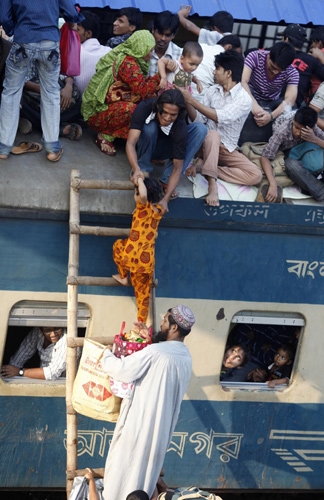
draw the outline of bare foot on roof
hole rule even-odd
[[[219,206],[218,190],[217,185],[216,179],[210,178],[209,176],[208,180],[209,186],[209,190],[208,194],[206,198],[206,203],[211,206]]]

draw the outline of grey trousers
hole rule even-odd
[[[300,187],[305,191],[311,195],[315,200],[320,201],[324,201],[324,182],[318,179],[308,170],[303,166],[302,161],[297,160],[289,158],[285,158],[285,163],[286,171],[289,177]]]

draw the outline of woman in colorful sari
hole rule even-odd
[[[149,63],[155,43],[153,35],[148,30],[141,30],[135,32],[131,37],[102,57],[96,65],[96,72],[91,79],[83,94],[81,111],[84,119],[90,127],[98,132],[96,143],[103,153],[112,156],[117,154],[113,143],[115,137],[127,139],[131,116],[139,101],[143,99],[155,96],[158,92],[160,80],[158,74],[147,78]],[[128,101],[113,101],[109,90],[112,84],[117,80],[126,84],[139,99],[136,103]]]

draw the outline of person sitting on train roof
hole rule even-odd
[[[17,376],[32,378],[37,379],[54,380],[61,376],[65,376],[66,362],[66,329],[55,327],[37,327],[32,329],[22,342],[15,354],[11,357],[8,365],[2,366],[1,371],[2,378],[7,378]],[[40,358],[40,368],[23,368],[25,364],[37,351]]]
[[[309,53],[314,57],[324,66],[324,26],[320,26],[312,31],[310,38],[310,46]],[[322,81],[321,79],[314,75],[312,75],[310,80],[311,88],[311,96],[316,93]]]
[[[185,29],[198,36],[198,42],[201,43],[213,46],[218,43],[221,38],[226,35],[230,35],[232,33],[234,22],[233,16],[228,11],[218,11],[210,18],[209,23],[211,30],[201,28],[191,21],[188,20],[192,8],[189,4],[184,7],[181,4],[181,8],[178,13],[180,23]]]
[[[159,59],[163,57],[168,59],[179,60],[182,53],[182,48],[173,43],[172,41],[176,34],[179,26],[179,17],[167,10],[157,14],[154,18],[152,31],[155,41],[155,45],[152,56],[150,61],[149,72],[148,71],[149,76],[154,76],[158,71],[157,63]]]
[[[240,53],[242,53],[241,39],[235,35],[225,35],[215,46],[210,46],[206,44],[201,44],[203,51],[203,60],[195,71],[195,74],[203,86],[203,90],[200,94],[197,89],[196,85],[192,85],[193,95],[200,103],[204,98],[206,89],[214,85],[215,84],[214,77],[214,72],[215,66],[214,62],[217,55],[225,51],[233,49]]]
[[[274,159],[279,149],[285,152],[304,141],[318,146],[324,149],[324,132],[316,125],[318,117],[317,113],[314,109],[305,106],[296,111],[294,111],[277,119],[274,125],[274,132],[270,139],[268,144],[263,150],[261,160],[262,167],[269,183],[269,187],[265,199],[266,202],[276,202],[278,189],[270,161]],[[294,182],[318,201],[324,201],[324,184],[321,179],[321,174],[315,174],[306,168],[303,163],[307,162],[305,158],[297,160],[291,157],[285,158],[286,173]],[[323,160],[321,156],[319,164],[319,170],[323,170]],[[293,154],[291,150],[289,156]]]
[[[101,57],[108,53],[111,49],[100,44],[98,40],[100,33],[100,20],[97,15],[89,11],[83,11],[82,13],[85,19],[77,24],[77,28],[76,30],[79,36],[81,44],[80,63],[80,75],[75,77],[74,80],[82,96],[85,89],[96,70],[96,65]]]
[[[270,50],[256,50],[249,53],[245,58],[244,67],[242,78],[242,85],[252,98],[252,110],[244,124],[239,141],[239,146],[248,141],[257,142],[267,142],[272,133],[272,122],[281,114],[291,110],[295,103],[297,97],[299,78],[298,71],[292,65],[296,55],[295,49],[289,43],[283,42],[278,42]],[[280,96],[282,89],[287,85],[283,100]]]
[[[117,14],[117,16],[113,24],[113,36],[106,42],[106,46],[113,48],[122,43],[130,37],[133,33],[135,31],[140,29],[142,22],[142,14],[138,8],[130,7],[125,7],[120,10]]]
[[[220,381],[237,382],[241,382],[246,380],[246,375],[245,371],[240,372],[250,359],[251,352],[250,348],[247,344],[241,343],[227,348],[224,354],[220,375]]]
[[[246,185],[254,185],[261,182],[262,176],[260,169],[236,149],[241,130],[251,108],[252,104],[251,98],[240,83],[243,69],[244,61],[242,55],[232,49],[216,55],[214,72],[215,84],[207,89],[202,103],[198,102],[188,91],[180,89],[185,98],[189,117],[194,123],[201,122],[206,124],[209,130],[203,145],[202,159],[196,165],[208,182],[208,194],[206,198],[206,204],[213,206],[219,206],[217,182],[218,177],[228,182]],[[186,175],[195,175],[194,169],[190,168]]]
[[[309,93],[310,87],[310,80],[312,75],[317,76],[321,82],[324,80],[324,65],[319,62],[315,57],[302,51],[303,44],[307,42],[307,38],[306,29],[296,24],[291,24],[285,28],[285,30],[277,34],[282,36],[282,41],[290,43],[295,49],[296,53],[296,57],[291,65],[296,68],[299,74],[298,92],[296,101],[297,107],[300,107],[306,97]]]
[[[278,385],[286,384],[290,382],[289,381],[292,369],[292,365],[294,358],[295,353],[291,346],[286,344],[282,344],[278,349],[274,357],[274,362],[268,366],[268,375],[267,379],[269,388],[274,388]]]
[[[312,108],[318,113],[318,117],[317,124],[320,129],[324,130],[324,82],[322,82],[319,87],[309,105],[310,108]]]
[[[185,120],[187,113],[184,99],[180,91],[176,89],[165,90],[158,98],[146,99],[138,105],[131,117],[130,129],[126,145],[126,153],[133,170],[132,180],[136,186],[138,177],[144,178],[144,172],[150,172],[154,169],[151,163],[152,159],[160,160],[173,158],[166,167],[162,175],[161,181],[165,191],[164,196],[159,203],[164,213],[168,213],[168,203],[171,198],[177,196],[176,189],[182,172],[186,170],[195,153],[200,147],[207,133],[207,128],[202,123],[187,124]]]

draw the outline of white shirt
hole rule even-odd
[[[228,32],[222,34],[217,31],[212,31],[202,28],[199,33],[198,42],[201,44],[214,45],[218,43],[220,39],[227,35],[231,34],[232,33]]]
[[[202,103],[208,107],[216,110],[218,122],[210,119],[197,111],[195,122],[201,122],[206,124],[209,130],[215,130],[219,132],[221,137],[221,141],[229,152],[233,152],[237,146],[240,134],[245,121],[252,107],[252,99],[241,85],[241,83],[237,83],[231,90],[224,95],[224,91],[222,86],[217,84],[207,89]]]
[[[192,82],[192,87],[193,95],[200,103],[204,99],[206,89],[215,84],[213,72],[215,68],[215,56],[225,51],[221,45],[215,45],[211,46],[206,44],[201,44],[204,53],[202,62],[200,63],[198,67],[195,71],[195,75],[204,87],[203,93],[199,94],[197,90],[197,86]]]
[[[168,47],[163,57],[170,58],[168,59],[178,60],[180,57],[182,53],[182,48],[181,48],[172,42],[170,42]],[[152,57],[150,60],[149,72],[148,73],[149,76],[153,76],[158,72],[158,68],[157,64],[160,58],[159,58],[154,49]]]
[[[112,48],[101,45],[98,40],[94,38],[90,38],[81,44],[80,67],[81,68],[80,75],[75,77],[75,82],[78,88],[82,94],[96,70],[96,65],[101,57],[107,54]]]
[[[47,380],[54,380],[62,375],[65,376],[66,362],[66,330],[64,330],[60,338],[56,343],[52,343],[45,348],[43,347],[44,341],[44,336],[40,328],[33,328],[24,339],[15,354],[10,359],[9,364],[22,368],[26,362],[38,351],[40,359],[40,365],[43,369],[45,378]]]

